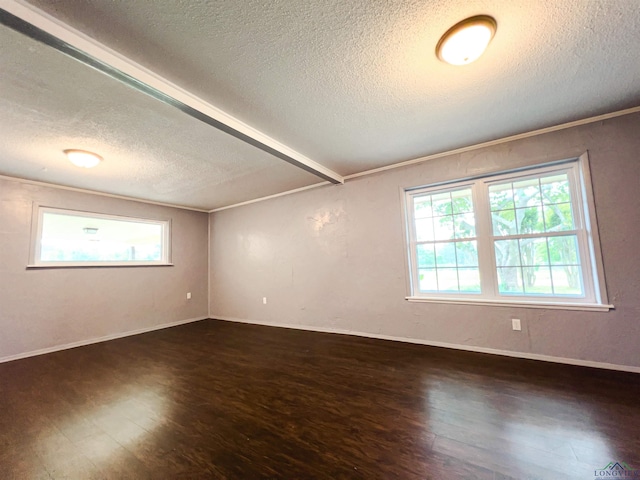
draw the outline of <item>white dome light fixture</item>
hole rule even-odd
[[[486,15],[480,15],[465,19],[452,27],[442,36],[436,47],[436,53],[439,59],[447,63],[454,65],[466,65],[478,59],[484,52],[495,34],[497,27],[497,23],[494,18]]]
[[[86,168],[92,168],[98,165],[103,159],[103,158],[96,154],[91,152],[80,150],[72,149],[68,149],[63,151],[70,161],[75,165],[79,167]]]

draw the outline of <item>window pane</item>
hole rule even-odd
[[[542,207],[528,207],[526,208],[516,209],[516,216],[518,228],[518,234],[544,233],[544,223],[542,213]]]
[[[492,212],[492,219],[494,236],[502,236],[513,235],[517,233],[517,229],[515,217],[515,210],[500,210],[502,211]]]
[[[580,267],[576,266],[565,266],[561,267],[551,267],[554,289],[554,293],[558,295],[584,295],[584,293],[580,276]]]
[[[434,244],[420,244],[422,245],[417,245],[416,250],[417,254],[418,266],[420,268],[435,268],[435,263]]]
[[[456,292],[459,290],[458,285],[458,277],[456,268],[438,268],[437,270],[439,291],[444,292]]]
[[[431,217],[432,215],[431,198],[430,194],[426,196],[414,197],[414,212],[415,218]]]
[[[448,215],[452,214],[452,210],[451,195],[449,192],[432,195],[433,207],[433,211],[434,215]]]
[[[473,267],[478,267],[478,259],[477,246],[476,241],[471,241],[469,242],[457,242],[456,245],[457,262],[458,266]]]
[[[553,232],[554,231],[558,231],[573,230],[574,228],[573,216],[570,202],[561,204],[556,204],[545,206],[544,209],[545,220],[547,231]]]
[[[553,265],[575,265],[579,264],[578,257],[578,250],[577,237],[574,235],[568,235],[570,236],[552,237],[549,238],[549,243],[550,263]]]
[[[513,201],[513,192],[511,183],[504,184],[492,185],[489,188],[489,194],[491,211],[506,210],[514,209],[515,205]]]
[[[433,221],[434,223],[434,240],[448,240],[454,238],[454,233],[453,216],[445,216],[443,217],[434,217]]]
[[[435,269],[419,269],[418,273],[419,279],[419,290],[423,292],[433,291],[437,291],[438,289],[437,277]]]
[[[452,199],[452,206],[454,214],[461,213],[466,213],[473,212],[473,205],[471,189],[465,189],[463,190],[454,191],[451,193]]]
[[[98,215],[94,217],[72,212],[66,213],[56,213],[45,211],[42,215],[42,231],[40,241],[40,257],[36,261],[47,262],[159,262],[163,260],[163,223],[137,222],[133,219],[122,219],[106,218]]]
[[[521,264],[524,266],[549,266],[549,259],[546,238],[528,238],[519,240],[520,246]]]
[[[455,231],[455,238],[468,238],[476,236],[475,223],[475,218],[473,213],[467,213],[463,214],[454,215],[453,219]]]
[[[538,206],[541,204],[541,200],[539,182],[538,178],[529,179],[513,182],[514,200],[516,208]]]
[[[580,161],[565,164],[496,175],[495,177],[464,181],[446,186],[427,187],[407,193],[410,216],[414,223],[410,225],[413,271],[419,273],[414,285],[415,292],[425,291],[451,298],[480,294],[482,298],[495,299],[518,296],[544,301],[544,297],[558,296],[561,302],[570,301],[566,297],[583,297],[572,302],[597,302],[597,294],[591,290],[591,280],[583,278],[585,270],[584,262],[590,262],[589,252],[579,250],[590,241],[590,233],[584,229],[589,219],[584,217],[582,208],[574,208],[573,201],[590,193],[581,191],[582,183],[578,182]],[[486,195],[481,204],[489,203],[489,219],[483,213],[479,218],[475,216],[473,201],[477,195]],[[498,288],[480,289],[480,277]],[[479,274],[480,263],[485,266],[490,270]],[[488,226],[480,221],[491,222]]]
[[[450,242],[445,243],[439,243],[435,244],[437,268],[446,267],[457,267],[455,249],[455,244]]]
[[[460,291],[470,293],[481,293],[479,272],[478,268],[459,268],[458,271],[459,283]]]
[[[524,289],[526,294],[552,294],[553,292],[551,281],[550,271],[548,266],[536,266],[532,267],[522,267],[523,273]]]
[[[416,235],[416,241],[430,241],[434,240],[433,219],[431,218],[425,218],[421,219],[416,219],[415,223]]]
[[[520,256],[518,240],[501,240],[494,242],[496,259],[496,266],[520,266]]]
[[[498,267],[497,271],[498,275],[499,289],[499,293],[504,294],[520,294],[524,293],[522,282],[522,276],[520,267]]]
[[[561,174],[541,178],[542,198],[543,204],[568,203],[571,201],[570,197],[569,182],[566,174]]]

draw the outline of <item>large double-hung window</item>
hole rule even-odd
[[[411,293],[409,300],[481,303],[506,303],[518,305],[592,309],[607,309],[602,267],[586,153],[580,159],[460,182],[406,190],[406,194]]]

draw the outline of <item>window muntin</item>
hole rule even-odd
[[[38,207],[36,221],[36,236],[32,250],[32,266],[79,266],[162,265],[169,264],[169,221],[144,219],[42,207]]]
[[[596,231],[592,237],[595,218],[589,218],[589,205],[593,202],[588,189],[588,170],[585,159],[482,178],[471,181],[407,190],[407,211],[412,298],[499,302],[603,305],[602,270]],[[465,211],[455,211],[455,198],[467,199]],[[451,218],[465,214],[464,221],[465,229],[456,229],[456,222]],[[444,223],[440,234],[436,233],[439,223]]]

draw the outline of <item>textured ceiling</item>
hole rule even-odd
[[[190,207],[209,209],[270,195],[320,182],[318,178],[192,118],[169,106],[165,105],[16,32],[0,29],[0,120],[1,141],[0,146],[0,174]],[[106,159],[98,167],[88,170],[73,166],[62,153],[66,148],[77,148],[97,152]]]
[[[616,110],[640,105],[640,11],[637,0],[409,0],[397,1],[363,0],[308,2],[297,0],[220,0],[212,2],[186,0],[135,2],[128,0],[35,0],[31,3],[284,144],[343,175]],[[49,139],[39,147],[69,148],[55,136],[78,137],[79,118],[93,115],[79,99],[76,111],[41,110],[29,100],[28,89],[53,88],[68,102],[79,95],[101,96],[112,123],[94,117],[94,129],[86,127],[80,136],[122,156],[122,170],[85,188],[116,192],[106,181],[124,182],[132,196],[211,208],[318,182],[315,178],[219,133],[134,92],[77,65],[75,73],[83,78],[81,91],[59,78],[69,67],[59,68],[57,62],[71,62],[57,53],[40,52],[42,58],[23,59],[21,54],[2,50],[3,120],[6,108],[39,118],[37,137]],[[485,56],[471,65],[456,68],[439,62],[433,52],[440,35],[456,22],[474,14],[490,14],[498,20],[498,32]],[[11,145],[16,161],[34,161],[31,151]],[[23,82],[23,91],[4,93],[7,82]],[[58,182],[67,175],[49,168],[49,181]],[[122,181],[125,163],[135,174]],[[156,173],[158,164],[177,175]],[[135,155],[124,153],[133,145],[139,150]],[[16,49],[30,48],[13,39]],[[147,186],[144,175],[157,176]],[[0,169],[7,173],[5,154]],[[118,112],[113,106],[124,104],[127,108]],[[35,73],[31,61],[39,65],[40,73]],[[256,190],[262,178],[268,185]],[[121,120],[127,128],[116,129]]]

